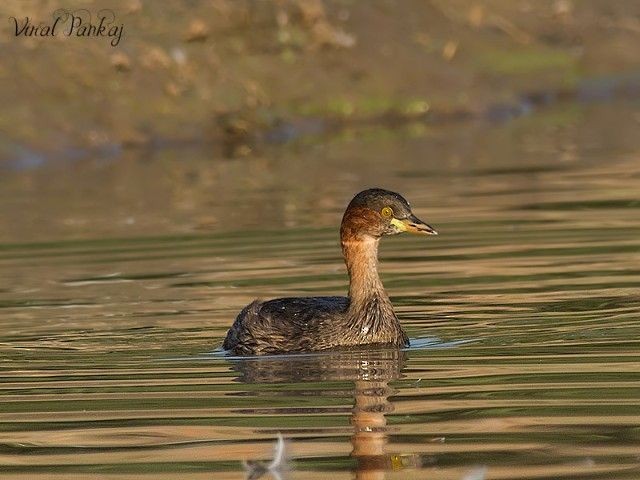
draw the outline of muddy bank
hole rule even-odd
[[[586,79],[623,78],[640,69],[640,17],[638,2],[560,1],[530,2],[407,1],[395,2],[378,0],[369,2],[302,0],[270,2],[219,0],[205,3],[178,1],[160,3],[125,0],[111,4],[114,24],[123,25],[123,36],[115,48],[102,38],[16,36],[10,21],[4,24],[0,41],[6,60],[0,68],[0,96],[4,109],[0,122],[0,162],[19,159],[21,164],[36,165],[55,157],[70,158],[86,155],[110,156],[128,148],[148,148],[204,142],[219,142],[222,155],[251,155],[254,142],[282,143],[297,137],[324,134],[347,127],[371,124],[394,125],[409,122],[459,121],[470,118],[508,119],[521,114],[532,106],[580,96]],[[45,0],[37,2],[7,2],[2,6],[3,16],[48,21],[54,12]],[[81,7],[95,20],[102,4],[89,1],[66,6],[71,11]]]

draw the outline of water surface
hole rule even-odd
[[[202,149],[177,149],[1,172],[0,187],[0,470],[2,478],[37,479],[159,478],[240,479],[246,476],[242,461],[269,461],[278,432],[286,439],[288,470],[282,478],[585,479],[640,479],[640,148],[638,104],[611,104],[553,110],[506,124],[473,123],[452,128],[429,129],[420,124],[392,131],[372,129],[262,151],[245,159],[217,159]],[[412,203],[416,214],[439,229],[437,238],[403,236],[385,239],[381,249],[383,280],[414,346],[406,351],[371,349],[319,355],[240,360],[215,353],[238,310],[256,297],[345,293],[347,283],[336,234],[343,208],[354,193],[372,185],[401,191]]]

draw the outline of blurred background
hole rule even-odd
[[[181,0],[69,1],[63,7],[96,24],[100,9],[109,8],[112,24],[124,30],[116,47],[109,38],[66,36],[64,24],[55,37],[15,36],[15,21],[50,24],[60,4],[52,0],[0,1],[0,469],[7,478],[37,480],[129,478],[247,479],[243,460],[270,460],[277,433],[288,439],[293,478],[378,479],[564,479],[637,480],[640,472],[640,2],[628,0]],[[354,355],[235,361],[216,352],[239,309],[256,298],[346,293],[347,279],[337,236],[344,207],[357,191],[376,186],[402,192],[417,215],[438,229],[438,237],[399,236],[381,242],[381,277],[412,344],[405,356],[367,349]]]
[[[606,150],[635,150],[639,145],[637,100],[640,95],[640,5],[637,1],[571,0],[414,1],[294,0],[264,1],[227,0],[150,2],[142,0],[120,0],[109,3],[114,25],[123,26],[122,38],[115,48],[108,38],[65,36],[69,22],[54,37],[16,36],[12,17],[50,24],[59,4],[46,0],[2,2],[0,82],[0,240],[8,242],[262,228],[336,225],[342,208],[355,191],[373,184],[410,193],[417,189],[436,212],[455,218],[457,201],[452,187],[432,196],[425,193],[450,181],[451,171],[472,173],[480,168],[525,168],[573,161],[592,143]],[[75,1],[64,8],[97,23],[97,13],[108,5],[98,1]],[[527,186],[534,177],[515,179]]]

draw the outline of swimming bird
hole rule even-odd
[[[340,231],[341,246],[350,281],[348,297],[333,296],[282,298],[266,301],[257,300],[246,306],[238,315],[223,343],[223,348],[236,354],[248,355],[276,354],[313,351],[372,344],[385,344],[400,347],[407,346],[409,341],[399,322],[389,298],[378,275],[378,245],[381,237],[406,232],[430,235],[437,235],[436,230],[419,219],[412,212],[409,203],[398,193],[378,188],[372,188],[358,193],[350,202],[343,216]]]

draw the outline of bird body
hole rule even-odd
[[[350,279],[349,296],[282,298],[262,302],[257,300],[246,306],[238,315],[223,343],[223,348],[242,355],[274,354],[313,351],[369,344],[386,344],[400,347],[408,345],[408,339],[399,322],[379,277],[377,255],[380,238],[384,235],[393,235],[406,231],[428,234],[436,234],[435,230],[415,217],[411,212],[408,202],[397,193],[379,189],[368,189],[356,195],[347,208],[343,217],[340,234],[342,249]]]

